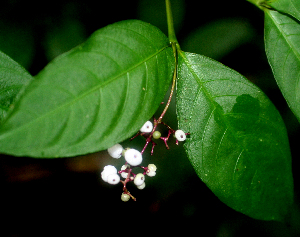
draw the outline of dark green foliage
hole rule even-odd
[[[177,111],[179,123],[179,128],[191,133],[190,139],[186,141],[185,148],[189,158],[199,176],[220,199],[229,206],[254,218],[269,220],[274,219],[278,220],[283,218],[291,204],[293,199],[293,182],[291,170],[291,160],[288,141],[285,126],[277,110],[260,89],[232,70],[214,61],[199,55],[180,52],[179,57],[179,76],[177,90]]]
[[[34,81],[28,86],[12,112],[1,126],[0,131],[0,152],[17,156],[46,157],[62,157],[80,155],[105,149],[126,139],[139,129],[145,121],[149,119],[157,109],[165,94],[172,77],[174,60],[172,50],[169,46],[167,38],[156,28],[144,22],[133,20],[113,24],[97,31],[83,44],[57,58],[36,76]]]

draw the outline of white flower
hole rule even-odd
[[[128,163],[129,165],[136,166],[140,165],[142,162],[142,157],[141,153],[137,150],[133,149],[129,149],[127,150],[126,150],[124,155],[125,159]]]
[[[148,171],[147,174],[149,177],[154,177],[156,174],[156,172],[154,171]]]
[[[186,134],[181,130],[176,130],[175,135],[176,139],[179,141],[185,141],[186,139]]]
[[[108,182],[108,176],[112,174],[117,174],[117,170],[114,166],[110,165],[107,165],[107,167],[106,165],[101,173],[101,178],[106,182]]]
[[[120,176],[117,174],[110,174],[109,176],[108,174],[107,181],[109,184],[112,184],[114,185],[120,182]]]
[[[157,169],[156,165],[152,164],[150,164],[149,163],[148,168],[150,171],[154,171],[154,173]]]
[[[134,179],[134,184],[137,186],[139,186],[143,184],[145,180],[145,176],[141,173],[139,173],[139,175],[138,173]]]
[[[141,190],[145,188],[145,182],[142,184],[137,186],[137,188]]]
[[[122,172],[121,174],[122,178],[125,178],[126,179],[128,175],[128,173],[126,172]],[[128,167],[127,165],[123,165],[121,168],[121,171],[125,171]]]
[[[121,157],[123,151],[123,147],[119,144],[115,144],[115,145],[109,148],[108,147],[108,152],[111,157],[118,159]]]
[[[146,174],[150,177],[152,177],[156,175],[156,173],[157,167],[153,164],[149,164],[148,166],[148,170]]]
[[[147,121],[142,127],[140,130],[140,132],[146,133],[150,133],[152,131],[153,127],[153,125],[151,121]]]

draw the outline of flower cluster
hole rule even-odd
[[[129,148],[124,149],[121,144],[116,144],[108,149],[108,152],[111,157],[117,159],[124,157],[125,159],[125,163],[118,172],[115,166],[109,165],[105,166],[101,174],[101,178],[106,182],[113,185],[117,184],[121,182],[123,185],[123,192],[121,196],[121,200],[125,202],[129,201],[131,197],[136,202],[136,198],[128,191],[127,186],[127,182],[133,182],[138,189],[145,189],[145,176],[154,177],[156,174],[157,167],[153,164],[149,164],[147,167],[141,165],[143,158],[143,154],[148,144],[151,142],[152,146],[151,155],[153,155],[153,150],[156,143],[151,139],[159,139],[163,140],[165,144],[167,149],[169,149],[167,142],[171,134],[175,134],[174,135],[176,139],[176,144],[178,144],[178,141],[185,141],[187,133],[185,133],[181,130],[176,130],[171,129],[168,125],[163,124],[168,127],[168,133],[167,137],[161,137],[161,133],[156,130],[158,123],[154,118],[154,126],[151,121],[147,121],[142,127],[138,133],[131,139],[133,139],[139,135],[143,135],[146,139],[146,143],[142,151],[140,153],[137,149]],[[133,173],[133,168],[137,167],[141,169],[141,173]],[[120,180],[122,176],[124,180]]]
[[[186,133],[181,130],[174,130],[169,126],[163,122],[161,122],[157,121],[154,117],[154,126],[151,121],[147,121],[142,127],[138,133],[132,138],[130,139],[132,140],[138,136],[141,135],[145,137],[146,139],[146,143],[144,147],[141,152],[143,154],[146,148],[149,144],[151,142],[152,144],[151,155],[153,155],[155,145],[156,146],[157,144],[152,140],[155,139],[155,140],[159,139],[163,140],[167,149],[169,149],[168,143],[167,143],[172,133],[176,139],[176,144],[177,146],[179,141],[185,141],[186,139],[186,135],[189,135],[189,133]],[[168,134],[166,137],[162,137],[161,134],[157,129],[158,124],[162,124],[168,128]]]

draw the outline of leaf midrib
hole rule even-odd
[[[98,90],[98,89],[103,88],[110,83],[118,79],[129,72],[133,71],[141,65],[148,61],[159,54],[166,49],[170,47],[171,46],[167,45],[162,48],[154,53],[150,55],[140,62],[125,70],[119,74],[109,79],[98,85],[93,87],[80,95],[76,97],[72,100],[61,105],[48,112],[41,115],[41,116],[34,118],[36,119],[31,120],[27,123],[23,124],[23,125],[16,128],[11,131],[4,133],[1,134],[0,137],[2,139],[15,133],[18,131],[23,129],[29,126],[33,123],[46,117],[49,116],[57,111],[59,111],[74,104],[78,101],[87,96],[93,93]],[[15,113],[11,113],[11,114],[7,116],[5,121],[1,124],[4,125],[8,120],[9,122],[10,115],[14,114]]]
[[[294,46],[292,42],[292,41],[289,40],[288,37],[285,32],[281,29],[280,25],[273,16],[272,17],[271,11],[266,11],[266,12],[272,20],[277,29],[280,33],[286,42],[292,50],[294,53],[299,62],[300,62],[300,55],[298,51]],[[276,13],[280,14],[279,12]]]
[[[289,53],[286,55],[286,59],[292,50],[293,56],[294,54],[298,62],[299,65],[300,63],[300,54],[298,50],[295,47],[291,40],[288,39],[288,35],[286,35],[285,31],[282,30],[279,23],[277,22],[276,18],[272,16],[271,10],[266,11],[266,12],[276,28],[281,36],[282,36],[284,40],[287,44],[290,49]],[[297,101],[298,96],[299,98],[299,94],[298,87],[296,86],[290,89],[292,90],[295,96],[295,100]],[[284,61],[284,65],[281,70],[281,74],[280,77],[284,79],[285,77],[284,75],[286,60]],[[291,109],[297,111],[296,104],[295,102],[291,102],[289,98],[288,101],[288,102],[293,108]],[[287,86],[283,85],[283,91],[282,91],[285,96],[286,92],[285,88],[287,88]],[[298,77],[297,84],[297,86],[300,82],[300,79]],[[273,11],[274,13],[281,14],[280,12]],[[276,51],[274,49],[273,56],[272,56],[274,59],[274,55]],[[297,112],[293,112],[296,114],[297,114]]]
[[[203,91],[203,92],[210,102],[210,103],[213,107],[213,109],[212,110],[217,112],[218,114],[223,120],[225,124],[227,129],[225,130],[228,130],[234,138],[237,144],[239,144],[239,146],[245,155],[248,156],[247,152],[245,153],[244,151],[247,151],[242,142],[240,142],[240,140],[236,134],[235,131],[229,123],[222,112],[220,112],[220,109],[216,106],[214,102],[213,97],[210,93],[205,87],[204,84],[199,77],[194,71],[190,65],[189,61],[182,50],[179,53],[182,57],[183,58],[185,63],[189,70],[193,75],[193,76],[197,81]]]

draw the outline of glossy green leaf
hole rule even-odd
[[[5,54],[0,51],[0,108],[0,123],[7,115],[8,111],[12,109],[23,87],[29,83],[32,79],[32,76],[21,66]]]
[[[285,15],[282,14],[275,11],[265,11],[265,45],[267,57],[273,71],[274,76],[281,91],[291,109],[300,122],[300,26],[298,22]]]
[[[280,12],[288,14],[294,17],[299,20],[300,20],[300,1],[298,0],[268,0],[267,3],[270,6],[274,9]]]
[[[293,183],[291,167],[291,159],[288,140],[285,126],[277,110],[262,91],[238,73],[211,59],[195,54],[180,52],[179,56],[177,92],[177,114],[179,122],[179,128],[191,134],[184,144],[187,154],[197,174],[206,184],[218,198],[230,207],[251,217],[266,220],[280,220],[286,213],[293,199]]]
[[[167,38],[161,31],[147,23],[135,20],[131,20],[113,24],[97,31],[83,44],[56,59],[37,75],[35,79],[26,89],[14,110],[0,128],[0,152],[20,156],[43,157],[62,157],[80,155],[105,149],[128,138],[138,130],[155,112],[163,99],[171,81],[174,67],[174,57]]]

